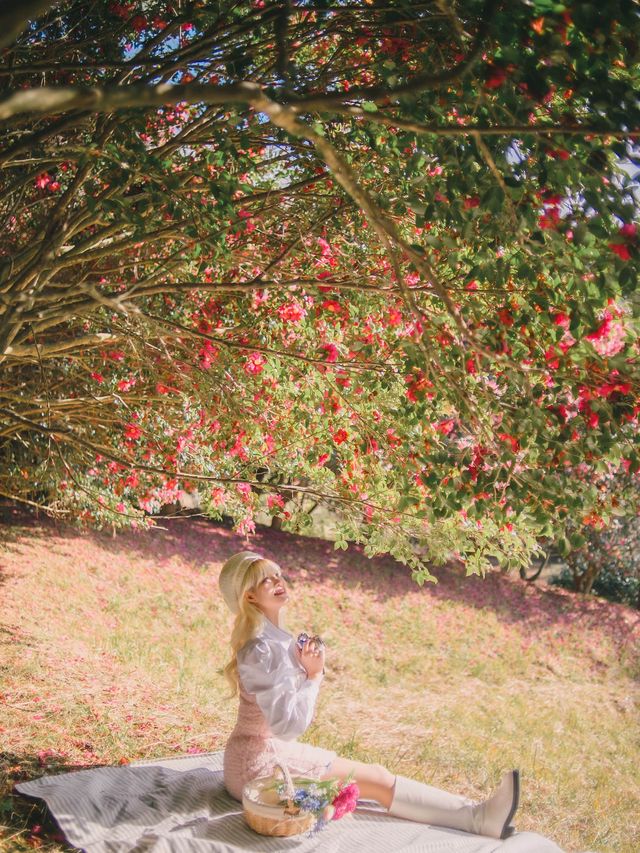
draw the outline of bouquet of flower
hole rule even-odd
[[[321,780],[296,778],[294,796],[289,799],[286,781],[278,781],[273,784],[282,804],[291,802],[293,807],[289,806],[284,810],[288,813],[293,814],[304,812],[313,814],[315,818],[314,832],[324,828],[332,820],[338,820],[348,813],[355,811],[359,794],[359,789],[356,783],[349,780],[344,781],[337,779]]]

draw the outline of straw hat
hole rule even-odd
[[[239,610],[239,600],[242,587],[247,571],[252,564],[258,560],[265,559],[260,555],[251,551],[243,551],[232,556],[223,565],[219,578],[219,586],[225,601],[232,613],[237,614]]]

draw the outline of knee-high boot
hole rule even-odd
[[[431,787],[423,783],[400,776],[396,776],[392,803],[388,814],[419,822],[432,824],[501,839],[507,838],[513,831],[510,823],[517,809],[519,798],[519,771],[514,770],[505,774],[491,797],[481,803]]]

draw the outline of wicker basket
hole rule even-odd
[[[317,818],[311,813],[302,811],[293,802],[295,789],[293,780],[286,766],[278,762],[275,767],[281,774],[287,785],[287,803],[283,805],[273,789],[267,790],[278,779],[276,774],[255,779],[244,786],[242,798],[244,817],[250,828],[261,835],[282,837],[303,834],[314,827]]]

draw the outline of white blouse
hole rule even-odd
[[[293,636],[265,618],[264,628],[258,636],[245,644],[237,654],[238,673],[242,687],[247,693],[255,694],[257,703],[274,735],[288,741],[300,736],[310,725],[315,707],[321,679],[308,679],[306,672],[296,657],[296,642]]]

